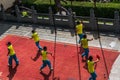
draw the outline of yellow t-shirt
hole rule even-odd
[[[91,73],[95,72],[94,71],[94,62],[89,60],[87,61],[88,67],[88,71]]]
[[[25,10],[24,12],[23,10],[22,15],[24,17],[28,16],[28,14]]]
[[[32,37],[36,43],[37,42],[40,40],[37,32],[36,32],[32,34]]]
[[[81,41],[82,47],[84,48],[88,48],[88,40],[86,38],[82,38]]]
[[[83,32],[83,24],[78,24],[80,25],[76,25],[76,30],[77,34],[82,34]]]
[[[41,55],[42,53],[42,60],[47,60],[47,52],[43,50],[42,49]]]
[[[15,54],[15,52],[12,45],[8,46],[9,52],[10,57],[11,56]]]

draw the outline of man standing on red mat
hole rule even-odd
[[[7,43],[8,49],[8,54],[6,55],[9,55],[8,60],[8,65],[11,66],[12,66],[12,59],[14,59],[16,63],[16,65],[19,65],[19,62],[16,55],[12,45],[11,42],[9,42]]]
[[[51,62],[47,59],[47,54],[51,54],[52,56],[52,53],[47,52],[47,48],[48,47],[44,46],[42,52],[41,50],[42,60],[43,64],[42,65],[40,68],[40,73],[42,70],[42,69],[48,65],[48,66],[51,72],[53,69],[51,66]]]
[[[32,32],[32,37],[34,40],[36,45],[39,50],[39,51],[43,49],[42,48],[39,43],[40,39],[37,32],[34,30],[30,31]]]
[[[87,35],[85,34],[84,34],[82,39],[81,40],[81,45],[84,50],[84,52],[82,54],[82,60],[85,55],[86,61],[88,58],[89,54],[88,41],[92,41],[93,39],[94,38],[90,39],[87,39]]]
[[[96,80],[97,75],[95,71],[95,66],[94,68],[95,63],[99,62],[100,58],[98,58],[98,56],[96,61],[93,61],[93,57],[91,56],[89,56],[87,63],[88,69],[89,74],[90,72],[91,78],[90,76],[89,80]]]

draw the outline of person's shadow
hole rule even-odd
[[[37,51],[36,55],[33,59],[32,57],[30,58],[34,61],[38,61],[37,60],[40,56],[41,55],[41,51]]]
[[[60,80],[60,77],[56,77],[52,80]]]
[[[49,80],[49,78],[51,75],[52,71],[48,71],[50,72],[47,74],[42,71],[40,73],[44,78],[44,80]]]
[[[8,80],[12,80],[12,79],[14,76],[16,74],[18,65],[16,65],[13,69],[12,66],[9,66],[9,73],[7,77],[10,79]]]

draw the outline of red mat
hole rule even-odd
[[[0,41],[0,79],[5,80],[52,80],[52,78],[53,72],[49,72],[49,71],[48,67],[44,68],[43,73],[40,73],[39,71],[39,67],[40,67],[42,63],[41,58],[39,54],[37,54],[37,49],[35,45],[33,40],[29,39],[29,38],[12,35],[9,35]],[[78,64],[77,53],[75,45],[70,44],[60,43],[57,42],[56,47],[55,65],[54,72],[56,80],[59,78],[59,80],[79,80]],[[106,80],[108,79],[104,78],[104,74],[106,74],[106,71],[101,51],[99,48],[90,47],[90,55],[93,55],[95,60],[96,59],[96,55],[99,54],[101,58],[100,62],[98,62],[96,70],[97,76],[98,74],[97,80]],[[6,43],[7,41],[11,41],[12,42],[18,58],[20,62],[20,65],[17,67],[15,67],[15,63],[13,60],[13,68],[9,68],[7,65],[8,63],[7,50]],[[104,54],[106,59],[107,65],[109,72],[110,72],[112,65],[119,54],[119,52],[111,50],[105,49],[104,50]],[[85,63],[81,61],[81,54],[80,57],[80,67],[79,67],[81,71],[81,80],[88,80],[88,79],[90,76],[86,69],[84,67]],[[54,42],[43,40],[42,39],[40,43],[42,46],[46,46],[48,47],[48,51],[53,53],[54,51]],[[50,60],[53,65],[53,57],[52,57],[49,55],[48,57]]]

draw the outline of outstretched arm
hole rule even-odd
[[[99,59],[98,59],[93,62],[95,63],[99,62]]]
[[[52,56],[52,53],[48,52],[46,53],[49,54]]]
[[[92,41],[93,39],[92,37],[91,39],[87,39],[88,41]]]
[[[94,61],[94,67],[96,70],[97,64],[98,61],[99,63],[100,58],[96,58],[98,59]]]

